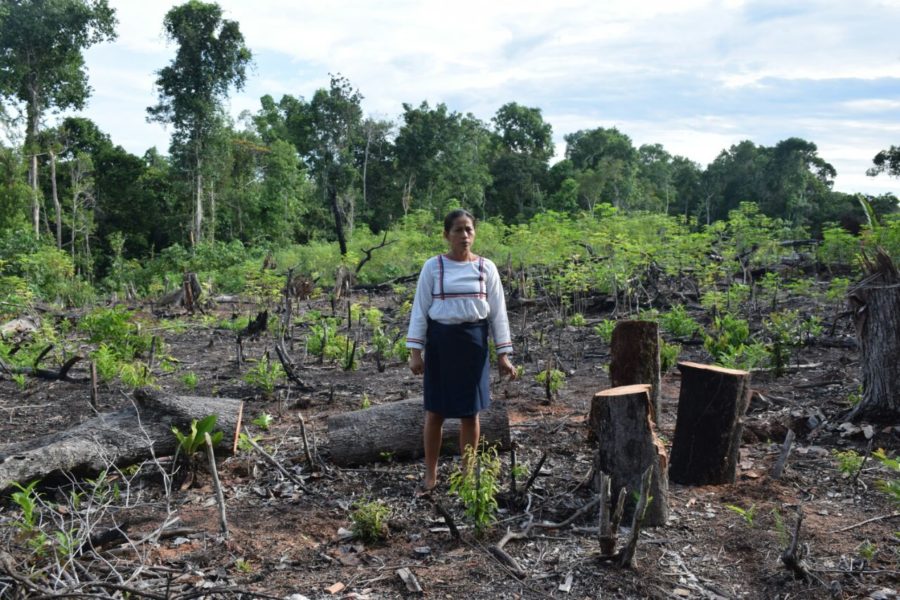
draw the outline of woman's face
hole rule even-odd
[[[454,220],[450,230],[445,232],[444,236],[447,240],[450,246],[451,253],[460,256],[464,256],[468,254],[475,239],[475,229],[474,224],[470,218],[465,216],[461,216]]]

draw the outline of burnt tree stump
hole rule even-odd
[[[613,330],[611,342],[611,359],[609,371],[611,386],[617,387],[648,383],[651,387],[650,393],[653,422],[659,425],[660,399],[660,367],[659,344],[659,328],[657,322],[632,320],[629,321],[619,321]]]
[[[860,355],[860,366],[863,392],[861,400],[848,419],[865,419],[881,422],[896,422],[900,416],[900,273],[890,257],[882,249],[878,249],[873,260],[863,256],[866,278],[849,291],[849,303],[853,313]]]
[[[599,480],[600,473],[607,473],[611,480],[611,498],[615,498],[623,487],[628,491],[626,514],[633,514],[635,506],[635,498],[631,493],[640,491],[643,476],[648,467],[653,466],[653,477],[650,490],[652,500],[646,510],[644,523],[648,526],[660,526],[665,524],[668,516],[667,498],[668,494],[667,455],[661,440],[657,437],[651,415],[650,393],[651,387],[648,383],[614,388],[596,393],[592,399],[589,420],[589,426],[598,446],[594,467],[595,481]]]
[[[380,460],[386,454],[398,459],[420,458],[423,454],[423,429],[425,413],[421,397],[379,405],[365,409],[334,415],[327,419],[328,437],[327,445],[330,461],[340,466],[370,463]],[[488,444],[497,444],[501,450],[510,447],[510,432],[506,407],[495,401],[488,409],[479,413],[481,434]],[[442,437],[442,452],[452,453],[458,451],[459,419],[447,419],[444,423]]]
[[[681,361],[678,365],[681,375],[681,383],[675,432],[672,446],[669,476],[672,482],[690,485],[722,484],[735,482],[742,427],[742,418],[749,404],[750,394],[750,373],[745,371]]]

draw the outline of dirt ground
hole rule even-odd
[[[168,516],[178,533],[153,543],[124,544],[104,551],[104,560],[84,557],[78,567],[79,581],[121,574],[122,592],[108,588],[89,597],[135,597],[134,589],[163,598],[213,597],[342,598],[413,598],[396,571],[404,567],[414,575],[427,598],[896,598],[900,579],[898,510],[875,485],[887,473],[870,460],[855,481],[840,474],[831,451],[851,449],[866,453],[866,429],[842,427],[850,396],[859,387],[856,351],[817,344],[802,349],[794,361],[804,366],[777,378],[766,372],[753,373],[754,396],[745,423],[737,483],[696,488],[670,484],[668,525],[641,532],[634,568],[624,569],[598,561],[598,535],[583,530],[597,525],[594,511],[564,529],[542,529],[528,539],[511,541],[504,547],[527,574],[519,579],[486,549],[508,530],[518,531],[529,521],[561,522],[594,497],[586,485],[593,459],[585,422],[593,393],[608,387],[608,349],[589,325],[610,316],[609,307],[586,313],[588,327],[567,327],[540,347],[535,331],[550,328],[554,317],[545,307],[511,308],[511,321],[524,376],[517,382],[492,382],[494,400],[506,404],[518,461],[530,473],[544,452],[548,455],[531,490],[527,508],[502,509],[498,521],[482,538],[463,528],[461,542],[454,541],[432,502],[414,494],[423,472],[420,461],[390,461],[341,470],[322,456],[326,469],[313,470],[304,457],[300,427],[301,415],[318,447],[324,447],[327,416],[343,412],[420,395],[421,380],[396,361],[381,374],[368,354],[354,372],[307,357],[300,374],[316,391],[303,394],[284,385],[269,399],[241,380],[235,361],[234,332],[202,325],[200,316],[186,317],[190,329],[179,333],[158,329],[178,367],[174,373],[155,372],[157,383],[171,393],[242,398],[249,417],[268,412],[275,420],[260,441],[283,465],[305,481],[304,492],[255,455],[242,454],[223,460],[219,467],[226,499],[229,534],[225,540],[218,534],[218,512],[209,474],[203,471],[190,489],[173,491],[167,503],[153,466],[145,466],[130,480],[128,504],[114,513],[118,522],[130,522],[129,538],[136,540],[160,527]],[[7,443],[63,430],[92,416],[86,385],[30,379],[24,392],[8,376],[0,379],[0,442]],[[387,540],[368,545],[347,536],[354,501],[382,500],[391,510]],[[18,509],[5,498],[0,509],[0,539],[20,573],[26,573],[31,555],[10,526]],[[800,538],[811,580],[796,580],[780,561],[801,506],[804,517]],[[660,433],[668,446],[673,438],[679,389],[679,373],[675,368],[663,377]],[[534,378],[554,352],[567,376],[565,385],[550,403]],[[458,526],[467,524],[459,500],[448,492],[448,478],[459,457],[444,457],[436,499],[449,510]],[[774,480],[769,474],[789,427],[798,436],[782,479]],[[403,329],[395,298],[354,292],[353,301],[378,306]],[[874,446],[897,453],[900,427],[874,426]],[[102,387],[100,412],[112,411],[129,401],[123,389]],[[40,597],[1,573],[0,597]],[[248,365],[272,348],[269,336],[244,343]],[[684,344],[680,360],[710,362],[701,343]],[[255,307],[219,304],[217,314],[251,313]],[[302,362],[304,329],[295,331],[294,361]],[[331,310],[326,300],[300,302],[300,310]],[[830,338],[853,338],[846,318]],[[198,375],[197,389],[188,389],[181,377],[188,370]],[[508,485],[509,453],[503,453],[504,486]],[[709,321],[695,308],[694,318]]]

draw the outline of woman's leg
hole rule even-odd
[[[429,490],[435,486],[437,481],[437,467],[441,444],[442,434],[442,426],[444,419],[442,415],[426,410],[423,436],[424,440],[425,466],[425,477],[423,485],[426,490]]]
[[[465,450],[467,446],[471,446],[475,450],[477,450],[480,434],[480,423],[478,413],[471,417],[464,417],[460,419],[460,433],[459,437],[460,451],[461,456],[465,459]],[[465,464],[465,469],[468,469],[471,465]]]

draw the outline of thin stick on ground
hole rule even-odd
[[[246,438],[250,444],[268,463],[274,467],[283,475],[287,478],[299,488],[306,492],[310,492],[309,488],[305,485],[303,481],[291,473],[282,466],[277,459],[272,456],[263,449],[254,441],[245,428]]]
[[[220,532],[226,537],[228,536],[228,529],[224,496],[217,470],[212,439],[207,431],[204,435],[210,466],[210,470],[212,475],[219,511]]]

